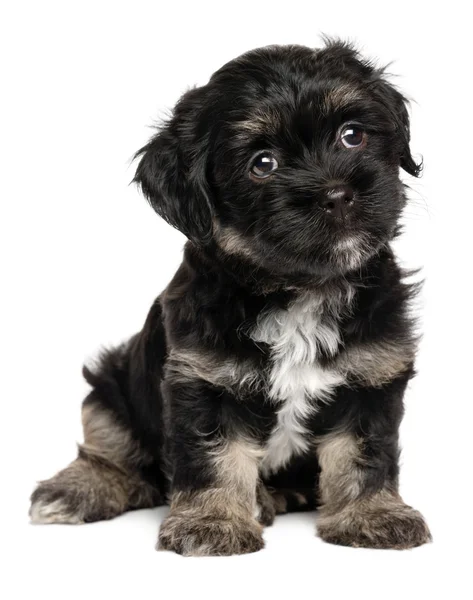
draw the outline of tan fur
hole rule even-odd
[[[156,489],[142,481],[139,477],[94,460],[80,457],[49,480],[40,482],[32,497],[30,515],[32,523],[67,523],[76,524],[112,518],[130,509],[155,506],[158,502]]]
[[[316,508],[317,504],[316,488],[311,489],[297,488],[269,488],[270,493],[274,504],[276,514],[284,514],[288,512],[297,512],[313,510]]]
[[[324,437],[317,447],[318,458],[321,469],[320,484],[321,502],[331,510],[336,510],[358,497],[362,490],[364,475],[362,453],[362,441],[351,434],[342,432],[328,435]]]
[[[415,547],[431,541],[431,534],[425,521],[420,513],[404,503],[396,492],[385,489],[370,497],[362,498],[348,504],[344,508],[337,512],[326,511],[322,510],[317,521],[317,529],[320,536],[327,542],[356,547],[403,549]]]
[[[215,237],[217,242],[224,252],[232,255],[243,256],[252,260],[254,260],[254,253],[247,241],[242,235],[231,227],[227,227],[223,228],[219,226],[217,222],[214,222]]]
[[[341,378],[353,381],[360,385],[379,387],[391,381],[396,377],[409,369],[415,357],[416,345],[415,341],[405,343],[385,342],[366,344],[347,348],[341,351],[333,360],[330,365],[331,369],[339,374]],[[254,391],[263,387],[264,383],[260,373],[247,361],[239,362],[231,358],[224,359],[208,351],[200,350],[171,350],[166,367],[183,380],[189,379],[201,379],[219,387],[223,387],[234,392]],[[113,437],[120,439],[120,431],[115,431],[110,437],[110,445],[114,448]],[[131,455],[133,452],[129,440],[125,440]]]
[[[358,345],[353,347],[349,347],[340,353],[334,361],[334,367],[347,377],[359,383],[372,387],[379,387],[391,381],[410,367],[414,359],[416,350],[416,342],[401,343],[386,341],[382,342]]]
[[[333,112],[344,108],[351,105],[356,101],[364,98],[364,96],[361,90],[347,84],[343,84],[327,92],[327,93],[324,99],[323,110],[324,114],[329,114]]]
[[[258,550],[263,546],[261,526],[254,517],[257,508],[256,491],[258,480],[258,466],[261,455],[260,449],[250,441],[241,440],[225,441],[213,446],[210,450],[216,474],[215,483],[212,488],[188,492],[176,492],[172,495],[170,513],[161,526],[159,541],[159,549],[170,549],[185,555],[223,555],[244,553]]]
[[[242,121],[235,122],[235,129],[239,132],[250,134],[277,134],[281,124],[281,118],[279,113],[273,108],[268,106],[263,110],[259,109],[253,113],[249,119]]]
[[[163,502],[157,489],[141,479],[136,466],[149,462],[150,458],[142,451],[138,443],[133,440],[129,432],[112,418],[109,412],[94,404],[84,404],[82,416],[84,431],[84,444],[79,446],[79,457],[67,467],[48,480],[40,482],[31,499],[30,517],[33,523],[71,523],[75,524],[112,518],[130,509],[155,506]]]
[[[218,518],[193,511],[175,513],[171,512],[162,525],[160,531],[158,545],[158,550],[170,550],[185,556],[224,556],[256,552],[264,547],[264,542],[262,536],[262,526],[254,519],[242,519],[236,515],[232,519]]]
[[[193,379],[200,379],[218,387],[223,387],[231,391],[255,389],[260,385],[261,381],[260,373],[254,369],[249,361],[239,362],[232,358],[223,359],[210,351],[198,350],[181,350],[173,349],[170,353],[166,365],[166,369],[173,373],[173,381]]]
[[[298,492],[294,492],[294,497],[297,501],[299,505],[300,506],[304,506],[308,504],[307,498],[302,494]]]
[[[243,518],[253,516],[256,508],[256,488],[258,480],[258,467],[263,452],[253,443],[240,439],[212,445],[208,452],[213,460],[215,479],[214,487],[194,492],[175,492],[171,499],[171,512],[196,511],[219,518],[231,518],[237,515]]]
[[[258,480],[258,472],[261,459],[264,453],[257,444],[241,438],[233,441],[228,441],[221,445],[219,445],[210,451],[210,455],[212,456],[217,476],[216,480],[218,485],[225,489],[227,493],[233,496],[239,496],[242,502],[249,505],[252,513],[256,504],[256,484]]]
[[[272,495],[275,505],[276,514],[283,514],[287,513],[287,500],[286,496],[282,493],[276,491],[272,493]]]
[[[332,543],[357,547],[390,548],[400,549],[413,547],[431,541],[430,533],[421,514],[405,504],[395,489],[385,488],[374,494],[366,495],[364,488],[364,460],[362,454],[362,440],[349,433],[340,432],[328,435],[320,441],[317,450],[321,469],[320,482],[321,506],[317,523],[318,534],[325,540]]]
[[[348,268],[352,270],[359,268],[364,261],[373,254],[373,249],[366,236],[362,234],[351,234],[335,244],[332,249],[332,259],[342,268]]]
[[[143,452],[138,442],[133,439],[129,431],[119,423],[110,412],[95,404],[84,404],[82,411],[82,422],[84,434],[84,442],[80,447],[86,454],[104,459],[117,466],[135,466],[151,462],[151,458]]]
[[[338,373],[342,378],[354,381],[358,384],[374,387],[379,387],[391,381],[410,367],[414,359],[416,350],[416,343],[410,341],[405,343],[387,342],[373,343],[348,347],[340,352],[330,364],[330,368]],[[247,361],[239,362],[231,358],[224,359],[206,350],[171,350],[167,364],[167,368],[183,380],[188,379],[201,379],[219,387],[223,387],[232,391],[250,391],[262,388],[264,382],[259,372]],[[119,439],[121,434],[118,430],[110,435],[109,444],[114,447],[113,438]],[[127,447],[131,445],[129,440],[125,440]],[[130,454],[134,453],[130,446]]]
[[[275,502],[272,495],[268,490],[265,484],[261,480],[257,486],[257,505],[256,518],[262,525],[267,526],[271,525],[274,521],[276,513],[276,509]]]

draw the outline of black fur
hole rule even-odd
[[[270,47],[252,51],[221,67],[205,86],[188,91],[178,103],[171,118],[137,154],[139,162],[135,178],[155,211],[189,238],[181,267],[151,310],[142,331],[121,348],[105,353],[97,370],[84,369],[85,378],[94,388],[87,402],[97,403],[113,413],[152,460],[139,468],[141,476],[168,497],[181,491],[192,494],[215,485],[216,477],[206,447],[222,440],[250,439],[263,449],[276,423],[276,410],[263,384],[239,391],[198,377],[183,378],[172,361],[173,351],[208,353],[219,364],[231,360],[267,377],[271,347],[253,340],[250,333],[260,315],[276,308],[284,309],[305,290],[329,298],[349,286],[355,292],[350,309],[336,316],[341,338],[337,352],[370,344],[415,344],[415,336],[407,305],[415,291],[404,283],[389,244],[398,232],[398,219],[407,201],[398,168],[416,176],[421,172],[409,149],[409,119],[404,97],[386,80],[383,70],[362,59],[350,45],[329,41],[324,49],[316,51],[300,46]],[[364,441],[362,461],[366,471],[360,497],[370,497],[383,489],[398,489],[398,429],[402,414],[402,395],[414,368],[411,362],[388,380],[370,385],[348,374],[345,381],[305,424],[311,435],[311,448],[326,435],[341,428]],[[312,449],[264,479],[270,489],[316,489],[320,468]],[[318,202],[331,187],[342,184],[353,188],[355,200],[348,219],[341,222],[322,211]],[[252,158],[263,149],[273,152],[280,166],[273,176],[257,182],[249,174]],[[366,133],[366,146],[351,151],[341,146],[337,134],[344,123],[358,123]],[[343,253],[333,249],[349,237],[363,239],[362,252],[356,265],[348,247]],[[215,553],[250,551],[260,546],[238,541],[223,549],[219,541]],[[162,545],[185,553],[183,538],[173,542],[174,531],[162,534]],[[328,369],[338,357],[321,352],[320,363]]]

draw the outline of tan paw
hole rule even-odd
[[[80,524],[84,522],[79,515],[72,509],[64,499],[59,498],[55,500],[49,500],[45,498],[38,497],[32,502],[29,513],[31,522],[35,524]]]
[[[79,459],[50,479],[40,482],[31,496],[30,518],[32,523],[50,524],[55,523],[77,524],[112,518],[120,514],[125,510],[127,499],[124,486],[120,484],[119,478],[110,475],[103,469],[97,469]]]
[[[264,547],[264,542],[262,536],[262,527],[254,520],[230,519],[215,519],[209,516],[196,517],[186,516],[178,513],[169,515],[164,521],[160,530],[157,549],[162,550],[170,550],[185,556],[223,556],[256,552]]]
[[[346,546],[382,549],[407,549],[416,547],[432,541],[429,529],[422,515],[417,511],[401,502],[394,506],[383,508],[373,507],[369,509],[349,507],[336,514],[324,515],[323,510],[317,522],[317,530],[320,537],[326,542]]]

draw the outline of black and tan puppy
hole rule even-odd
[[[31,519],[39,523],[79,523],[110,518],[132,509],[170,502],[170,511],[160,530],[159,547],[187,555],[223,555],[256,551],[263,547],[262,524],[271,524],[275,513],[319,506],[318,533],[326,541],[343,545],[378,548],[411,548],[431,540],[422,515],[404,503],[398,492],[398,430],[403,412],[403,393],[412,374],[417,342],[408,306],[415,289],[406,284],[390,248],[406,198],[399,167],[415,177],[420,171],[409,150],[409,121],[404,99],[373,66],[344,43],[330,42],[320,51],[298,46],[260,48],[221,67],[205,86],[187,92],[178,103],[171,118],[140,152],[136,180],[156,211],[188,237],[183,263],[165,291],[155,300],[142,331],[121,347],[104,354],[97,369],[83,371],[93,389],[83,404],[84,442],[75,461],[51,479],[40,483],[32,496]]]

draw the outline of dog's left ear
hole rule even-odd
[[[200,126],[204,119],[203,115],[208,108],[205,87],[193,89],[185,93],[178,102],[170,119],[149,142],[149,143],[136,153],[135,158],[140,158],[134,180],[140,187],[151,205],[159,215],[197,244],[204,244],[211,238],[213,210],[210,191],[206,181],[209,129]]]
[[[393,121],[399,146],[400,160],[400,166],[410,175],[417,177],[421,174],[422,168],[422,163],[417,163],[412,156],[410,149],[410,123],[409,114],[407,108],[408,103],[405,97],[393,86],[386,80],[382,71],[375,71],[373,75],[375,77],[372,88],[379,102],[383,104],[391,114]]]

